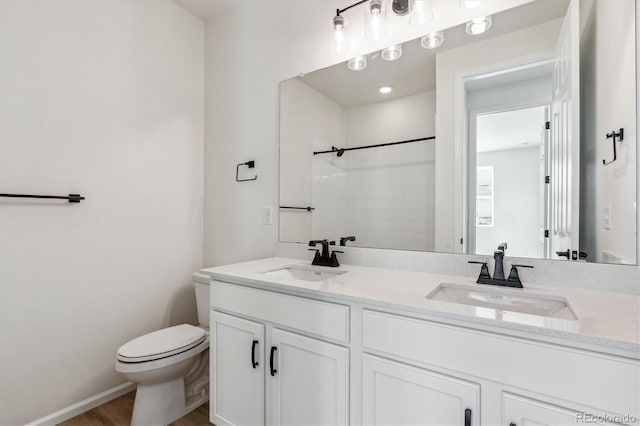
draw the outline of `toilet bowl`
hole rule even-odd
[[[194,274],[200,326],[185,324],[170,327],[149,333],[134,339],[121,346],[117,351],[116,360],[116,371],[122,373],[126,379],[137,384],[137,388],[131,424],[135,426],[151,426],[166,425],[176,420],[209,400],[209,345],[208,278],[198,277]]]

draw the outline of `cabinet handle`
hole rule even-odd
[[[258,340],[253,340],[252,345],[252,351],[251,356],[252,366],[255,370],[259,364],[255,359],[255,349],[259,342]]]
[[[274,375],[278,372],[277,371],[274,367],[274,353],[276,352],[277,348],[276,346],[272,346],[271,348],[270,355],[270,372],[271,376],[276,376]]]
[[[472,410],[470,409],[465,409],[465,416],[464,425],[467,426],[471,426],[471,422]]]

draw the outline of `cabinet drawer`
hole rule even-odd
[[[233,312],[297,330],[316,336],[345,343],[349,343],[349,307],[332,303],[324,302],[232,284],[216,281],[211,281],[211,297],[210,301],[212,308]]]
[[[543,426],[574,426],[577,424],[587,424],[607,426],[622,425],[617,421],[628,423],[634,422],[634,418],[630,415],[622,416],[609,416],[603,413],[595,414],[584,413],[516,395],[510,394],[505,392],[502,396],[503,424],[507,425],[524,426],[531,424]]]
[[[640,362],[633,360],[515,338],[453,326],[449,326],[418,319],[367,310],[363,310],[363,348],[386,356],[431,365],[517,387],[541,394],[616,413],[626,413],[639,417],[640,385],[636,379],[640,373]]]

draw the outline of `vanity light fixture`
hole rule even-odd
[[[375,41],[383,39],[388,34],[387,11],[388,4],[391,4],[391,8],[397,16],[403,16],[411,13],[409,20],[411,24],[419,26],[429,22],[433,19],[433,0],[361,0],[341,9],[336,9],[336,13],[331,22],[331,45],[334,52],[339,54],[347,51],[350,47],[350,41],[347,36],[347,22],[343,15],[343,13],[354,7],[364,5],[365,19],[364,26],[366,39]]]
[[[365,9],[365,37],[371,40],[378,40],[382,38],[386,35],[387,26],[386,17],[386,7],[382,0],[370,0]]]
[[[392,92],[393,90],[394,89],[390,86],[383,86],[379,88],[379,92],[382,94],[388,94]]]
[[[397,45],[392,45],[386,48],[381,51],[381,56],[383,60],[388,61],[393,61],[399,59],[402,55],[402,45],[400,44],[395,44]]]
[[[346,52],[349,48],[349,44],[344,31],[345,21],[343,17],[339,13],[333,18],[332,25],[333,26],[332,33],[332,50],[336,53],[341,53]]]
[[[433,0],[412,0],[411,11],[411,15],[409,21],[411,25],[418,26],[422,26],[433,20],[434,16],[433,7]]]
[[[491,15],[485,15],[487,16],[482,16],[474,19],[466,23],[466,32],[471,35],[479,35],[485,32],[491,28],[492,22]]]
[[[364,70],[367,66],[367,57],[365,56],[356,56],[356,57],[348,61],[348,68],[353,71],[357,71]]]
[[[444,34],[441,30],[436,32],[432,32],[426,35],[421,38],[421,46],[426,49],[433,49],[437,48],[443,44],[444,40]]]
[[[461,0],[459,3],[460,7],[463,8],[473,8],[477,7],[480,3],[480,0]]]

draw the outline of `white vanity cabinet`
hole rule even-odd
[[[348,349],[301,335],[273,328],[269,352],[274,352],[273,361],[273,373],[269,367],[268,378],[271,394],[271,425],[344,425],[348,424]]]
[[[257,425],[264,424],[264,373],[265,369],[263,352],[265,345],[264,325],[226,314],[213,311],[210,317],[210,366],[212,375],[210,383],[211,393],[210,413],[211,421],[218,426],[229,425]]]
[[[340,305],[213,281],[211,285],[212,304],[211,321],[211,397],[210,420],[217,425],[347,425],[349,418],[349,384],[348,307]],[[342,341],[343,345],[322,340]]]
[[[377,390],[378,383],[367,389],[367,375],[371,375],[370,358],[381,356],[388,360],[387,375],[396,378],[409,377],[414,385],[414,392],[431,392],[430,399],[438,400],[430,389],[435,386],[434,371],[453,376],[457,379],[440,376],[441,383],[448,382],[449,390],[440,384],[439,389],[453,401],[464,401],[464,408],[473,407],[473,388],[477,399],[481,397],[480,416],[463,423],[453,415],[461,413],[460,405],[448,410],[456,422],[440,424],[492,425],[516,426],[533,425],[565,426],[580,423],[599,424],[616,424],[615,418],[639,418],[640,406],[640,363],[635,360],[491,333],[399,315],[364,309],[362,318],[363,374],[363,424],[384,424],[384,421],[370,421],[372,412],[378,413],[378,398],[373,400],[373,409],[369,394]],[[612,423],[596,423],[593,416],[614,419]],[[407,371],[413,371],[413,375],[407,376]],[[429,371],[415,366],[425,366]],[[438,408],[444,407],[444,400]]]
[[[550,404],[506,393],[503,395],[502,404],[505,425],[514,426],[524,426],[532,424],[538,426],[556,426],[573,425],[583,423],[594,425],[605,425],[607,426],[620,425],[621,423],[602,422],[597,419],[589,417],[584,413]]]
[[[404,364],[365,354],[362,358],[362,423],[368,425],[393,425],[454,426],[467,426],[479,424],[480,385],[479,385]]]
[[[295,288],[295,297],[283,286],[262,288],[212,281],[211,286],[211,377],[211,421],[217,425],[379,425],[498,426],[601,424],[640,424],[632,418],[640,418],[640,362],[636,359],[536,340],[537,335],[529,332],[514,336],[458,323],[391,306],[380,308],[358,301],[329,296],[320,300]]]

